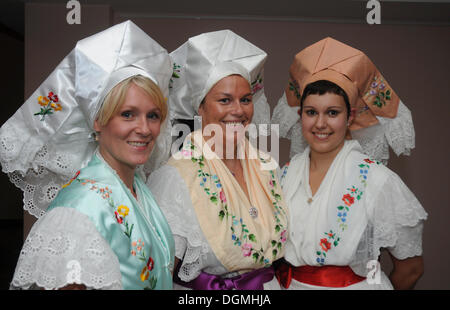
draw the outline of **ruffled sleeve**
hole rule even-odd
[[[159,206],[163,212],[171,228],[175,243],[175,256],[183,261],[178,275],[182,281],[188,282],[196,278],[203,269],[212,274],[222,274],[228,272],[217,259],[202,232],[195,213],[187,186],[176,168],[169,165],[165,165],[151,174],[147,181],[147,183]]]
[[[374,190],[365,192],[367,193],[366,201],[371,202],[368,209],[369,225],[372,226],[371,233],[373,239],[369,245],[376,260],[380,253],[380,248],[387,248],[394,257],[401,259],[422,255],[422,235],[423,223],[427,217],[427,213],[414,195],[400,178],[399,176],[384,166],[379,166],[386,176],[383,183],[374,182],[381,185]],[[376,179],[380,177],[374,176]]]
[[[57,289],[73,283],[85,285],[89,289],[122,289],[122,285],[119,260],[107,242],[96,229],[89,217],[72,208],[58,207],[48,212],[34,224],[22,248],[10,288],[15,289],[27,289],[34,288]]]

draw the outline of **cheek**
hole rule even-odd
[[[336,132],[343,132],[345,136],[345,134],[347,129],[347,120],[346,115],[343,115],[333,119],[330,121],[330,125],[334,130]]]
[[[152,134],[155,140],[158,136],[159,136],[161,128],[161,122],[151,122],[149,126],[151,130]]]
[[[251,120],[253,116],[254,112],[254,105],[252,102],[251,104],[245,105],[243,109],[246,116],[249,120]]]

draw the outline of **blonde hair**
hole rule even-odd
[[[125,100],[126,95],[129,88],[132,83],[144,90],[150,97],[155,105],[161,110],[161,123],[166,119],[168,109],[166,101],[160,88],[150,79],[141,75],[135,75],[124,80],[115,85],[105,98],[96,118],[100,126],[104,126],[108,123],[112,116],[118,112]]]

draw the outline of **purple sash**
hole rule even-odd
[[[185,282],[178,278],[178,271],[176,274],[174,282],[185,287],[197,290],[229,290],[233,289],[242,290],[263,290],[263,284],[272,280],[275,273],[273,267],[269,267],[255,270],[230,278],[222,278],[221,276],[209,274],[205,272],[201,272],[199,276],[190,282]]]

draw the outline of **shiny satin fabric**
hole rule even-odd
[[[126,21],[77,42],[76,46],[61,62],[31,96],[0,129],[0,161],[4,173],[15,173],[11,181],[25,191],[32,187],[37,189],[50,186],[58,188],[81,168],[87,165],[96,147],[96,143],[92,137],[94,120],[106,94],[119,82],[133,75],[143,75],[154,81],[160,88],[164,95],[168,97],[168,86],[172,73],[172,63],[167,51],[131,21]],[[38,210],[34,215],[39,216],[47,207],[51,198],[44,202],[32,202]],[[156,148],[166,147],[166,142],[157,141]],[[49,173],[52,175],[53,181],[44,176]],[[167,158],[170,147],[166,148]],[[38,179],[33,177],[39,175]]]

